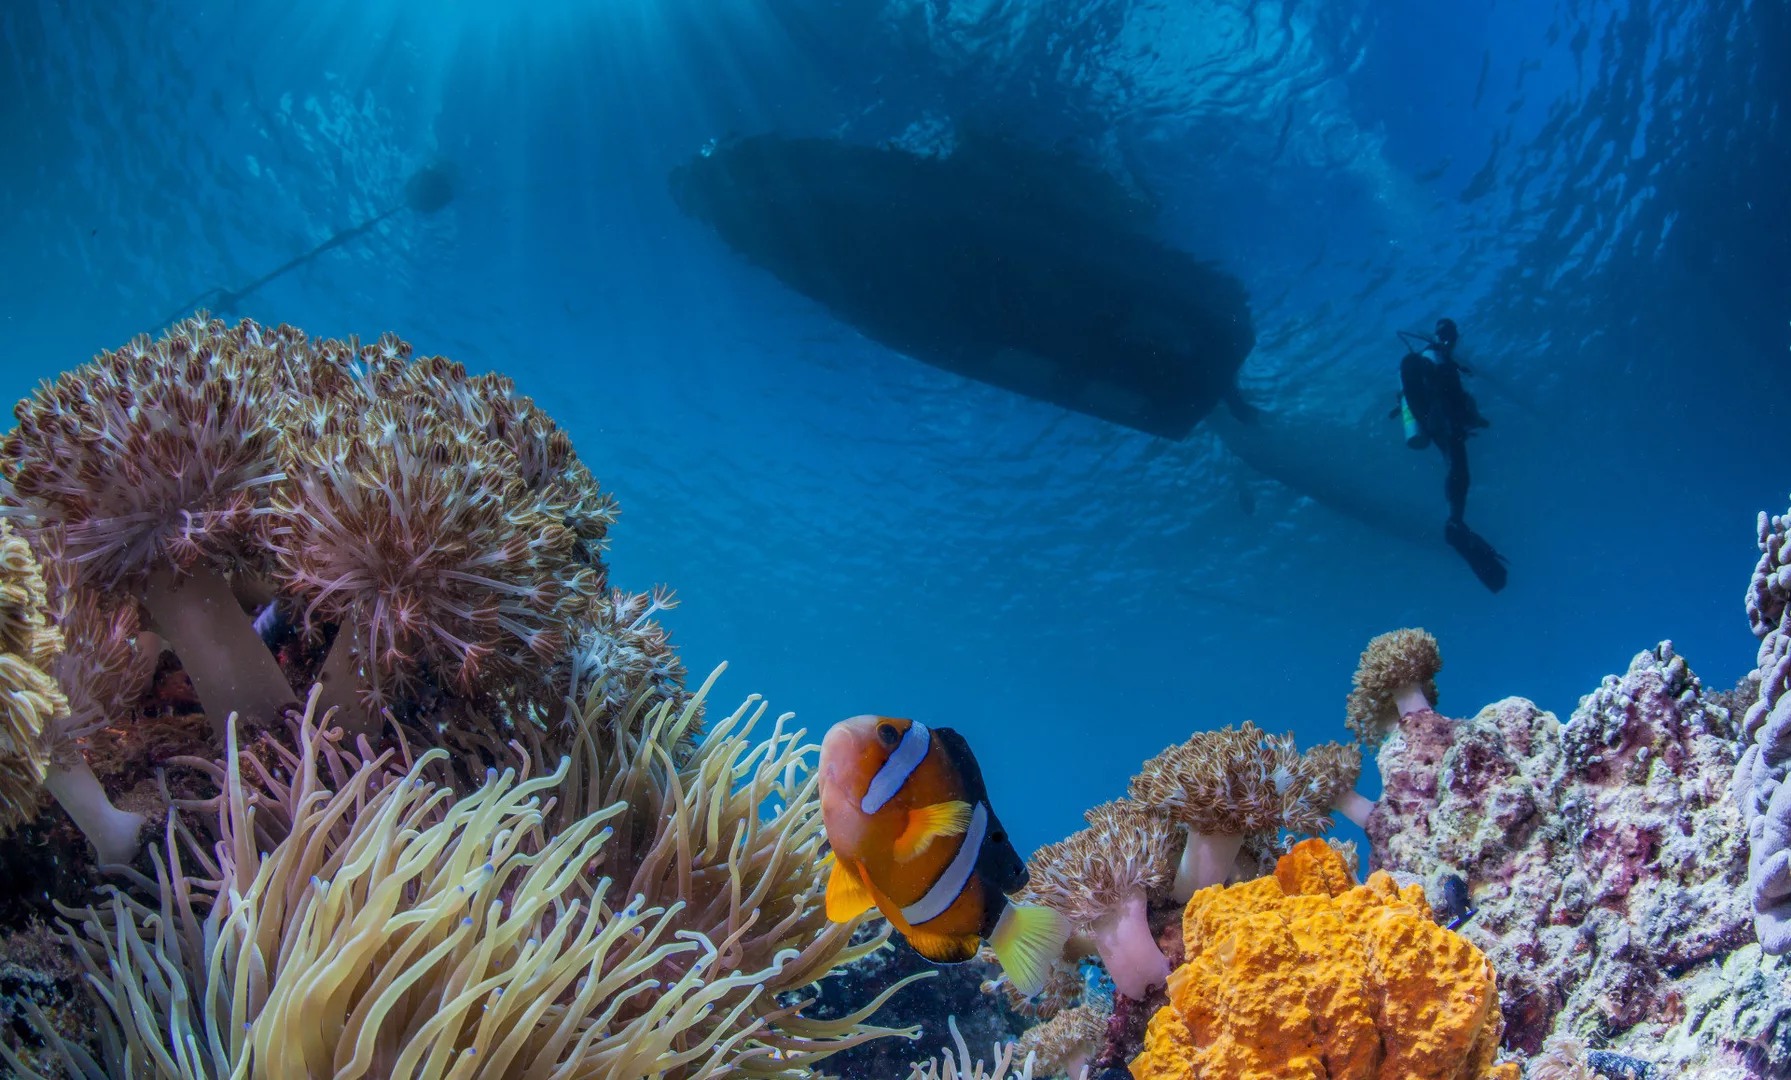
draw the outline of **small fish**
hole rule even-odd
[[[1587,1065],[1596,1073],[1607,1080],[1649,1080],[1655,1069],[1651,1063],[1625,1055],[1601,1050],[1594,1050],[1587,1053]]]
[[[277,649],[293,637],[297,628],[288,611],[276,600],[268,602],[254,618],[253,625],[262,643],[270,649]]]
[[[1437,910],[1438,920],[1449,930],[1459,930],[1478,910],[1472,906],[1467,882],[1459,876],[1449,874],[1441,883],[1442,898]]]
[[[834,921],[848,921],[875,906],[921,955],[938,964],[969,961],[986,939],[1016,990],[1025,995],[1040,993],[1071,932],[1067,919],[1049,908],[1011,903],[1009,896],[1027,884],[1027,869],[990,806],[979,766],[962,736],[948,728],[931,729],[917,721],[865,715],[836,723],[823,740],[820,764],[822,811],[833,863],[826,890],[826,914]]]

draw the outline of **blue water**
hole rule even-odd
[[[1727,687],[1754,662],[1742,606],[1758,509],[1783,509],[1791,312],[1790,6],[1785,0],[1296,4],[1094,0],[683,0],[87,4],[11,0],[0,6],[0,397],[126,341],[209,287],[239,284],[396,201],[408,171],[441,157],[461,168],[463,194],[434,218],[405,213],[258,292],[234,313],[332,335],[396,330],[423,349],[509,373],[556,417],[623,508],[610,556],[618,585],[672,584],[684,603],[669,621],[693,672],[728,660],[724,699],[760,691],[819,733],[834,719],[865,710],[912,716],[965,731],[1022,851],[1078,828],[1081,808],[1118,794],[1140,760],[1194,729],[1251,719],[1310,741],[1342,737],[1342,703],[1358,651],[1377,631],[1424,624],[1443,642],[1443,707],[1464,711],[1515,693],[1562,712],[1637,651],[1669,637],[1709,683]],[[873,141],[935,132],[966,118],[1078,147],[1157,196],[1165,239],[1224,264],[1250,287],[1261,341],[1245,368],[1246,392],[1279,416],[1269,478],[1208,429],[1170,444],[947,375],[869,343],[734,255],[670,203],[664,177],[711,137],[769,131]],[[1440,542],[1442,460],[1404,450],[1386,413],[1397,385],[1396,329],[1425,329],[1442,313],[1458,320],[1489,429],[1473,443],[1469,520],[1511,558],[1511,586],[1490,595]]]

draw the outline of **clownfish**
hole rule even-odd
[[[1008,897],[1027,885],[1028,871],[989,804],[980,768],[962,736],[948,728],[929,728],[918,721],[866,715],[838,722],[824,737],[820,760],[821,807],[833,863],[825,891],[826,914],[832,921],[849,921],[875,906],[918,953],[937,964],[971,960],[986,939],[1016,990],[1028,996],[1040,992],[1072,931],[1067,919],[1050,908],[1012,903]]]

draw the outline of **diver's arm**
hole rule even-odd
[[[1435,363],[1442,368],[1452,368],[1464,374],[1473,374],[1472,368],[1455,358],[1452,354],[1435,349]]]

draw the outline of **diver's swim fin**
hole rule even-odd
[[[1493,592],[1498,593],[1507,583],[1506,559],[1496,551],[1489,542],[1459,521],[1450,521],[1446,527],[1446,540],[1464,559],[1482,583]]]

